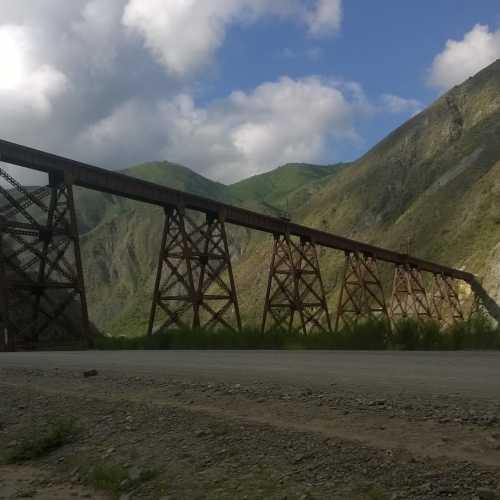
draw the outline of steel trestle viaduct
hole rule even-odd
[[[161,327],[226,328],[241,329],[241,320],[226,231],[226,223],[269,233],[274,237],[262,323],[263,331],[273,328],[300,328],[303,332],[328,331],[374,317],[385,318],[389,323],[400,318],[434,319],[445,325],[463,319],[465,314],[458,288],[458,282],[466,283],[493,316],[498,317],[496,304],[488,298],[473,274],[293,223],[287,220],[258,213],[166,187],[9,142],[0,140],[0,161],[47,173],[50,185],[36,189],[25,188],[1,168],[0,193],[5,200],[0,207],[0,320],[3,333],[0,337],[0,350],[12,350],[18,347],[36,347],[41,335],[74,316],[77,306],[80,326],[79,336],[91,343],[73,191],[74,185],[159,206],[164,209],[165,220],[148,330],[150,336]],[[345,266],[334,323],[329,314],[317,252],[318,247],[330,248],[345,253]],[[391,298],[386,300],[378,266],[382,262],[394,266]],[[430,275],[430,284],[423,276]]]

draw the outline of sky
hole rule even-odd
[[[164,160],[180,163],[209,178],[229,184],[289,162],[329,164],[358,158],[394,129],[450,89],[500,57],[500,0],[440,0],[416,2],[393,0],[123,0],[0,0],[0,137],[107,168],[120,169],[142,162]]]

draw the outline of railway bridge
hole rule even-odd
[[[293,223],[289,220],[266,215],[173,189],[13,143],[0,140],[0,162],[48,173],[49,185],[37,188],[24,187],[4,169],[0,169],[0,195],[3,199],[0,208],[0,350],[36,347],[44,336],[65,336],[70,329],[80,339],[92,344],[93,333],[89,323],[73,187],[78,186],[162,207],[165,219],[147,334],[152,335],[161,328],[241,328],[237,289],[232,270],[226,227],[229,223],[273,235],[273,250],[269,268],[268,284],[263,306],[262,329],[300,329],[305,333],[343,328],[371,318],[381,318],[390,324],[401,318],[413,317],[421,321],[433,319],[445,325],[464,319],[471,312],[464,309],[463,288],[468,288],[468,302],[478,304],[478,298],[493,317],[500,318],[498,307],[487,295],[475,277],[467,272]],[[334,322],[329,311],[317,253],[319,246],[344,253],[345,263]],[[379,267],[381,263],[390,266],[392,287],[387,293]]]

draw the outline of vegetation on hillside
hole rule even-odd
[[[79,433],[79,428],[75,419],[71,418],[56,418],[45,424],[36,424],[29,432],[24,434],[14,441],[12,446],[5,450],[1,458],[0,463],[18,463],[42,457],[63,446],[73,441]]]
[[[290,208],[288,202],[295,192],[302,189],[307,185],[314,183],[326,177],[334,174],[340,165],[323,166],[302,164],[287,164],[264,174],[256,175],[227,187],[229,191],[235,199],[243,201],[252,200],[256,200],[276,208],[283,210]]]

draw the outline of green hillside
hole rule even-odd
[[[494,298],[500,299],[500,130],[500,60],[473,77],[444,95],[424,111],[393,132],[359,160],[346,166],[317,167],[308,165],[286,165],[266,174],[256,176],[228,187],[208,180],[181,166],[164,163],[145,164],[128,170],[128,174],[273,214],[289,205],[293,221],[397,250],[405,249],[410,238],[412,254],[473,272],[484,278],[484,285]],[[82,244],[91,315],[98,326],[114,334],[136,334],[144,332],[149,310],[164,214],[158,208],[92,193],[98,198],[83,198],[83,225],[87,227]],[[242,314],[246,324],[258,323],[262,313],[272,241],[272,236],[229,226],[230,247]],[[343,254],[320,248],[319,253],[331,311],[334,315]]]
[[[500,295],[500,140],[500,60],[440,98],[426,110],[410,120],[391,134],[360,159],[330,178],[326,178],[309,202],[301,206],[294,215],[294,220],[310,226],[397,250],[405,249],[410,238],[412,253],[419,257],[433,260],[470,271],[484,279],[484,285],[498,303]],[[236,278],[241,290],[253,296],[244,299],[248,317],[260,317],[265,286],[266,267],[269,257],[269,246],[257,248],[253,255],[249,251],[237,266]],[[321,262],[331,310],[335,311],[342,256],[337,252],[321,249]]]
[[[122,173],[158,184],[183,191],[221,201],[231,202],[227,187],[223,184],[209,180],[184,166],[165,161],[157,162],[147,163],[131,167],[123,171]]]
[[[307,185],[327,176],[334,175],[337,165],[327,166],[323,166],[303,164],[286,164],[270,172],[254,176],[229,186],[229,191],[235,199],[243,201],[250,200],[256,200],[279,209],[285,209],[287,205],[287,199],[291,194]]]
[[[225,185],[211,181],[197,174],[191,170],[183,166],[164,161],[160,162],[145,163],[125,169],[122,173],[158,184],[225,202],[233,201]],[[75,196],[78,207],[79,228],[81,233],[85,233],[91,230],[104,220],[108,220],[122,215],[123,211],[137,205],[127,200],[122,198],[85,189],[78,188]]]

